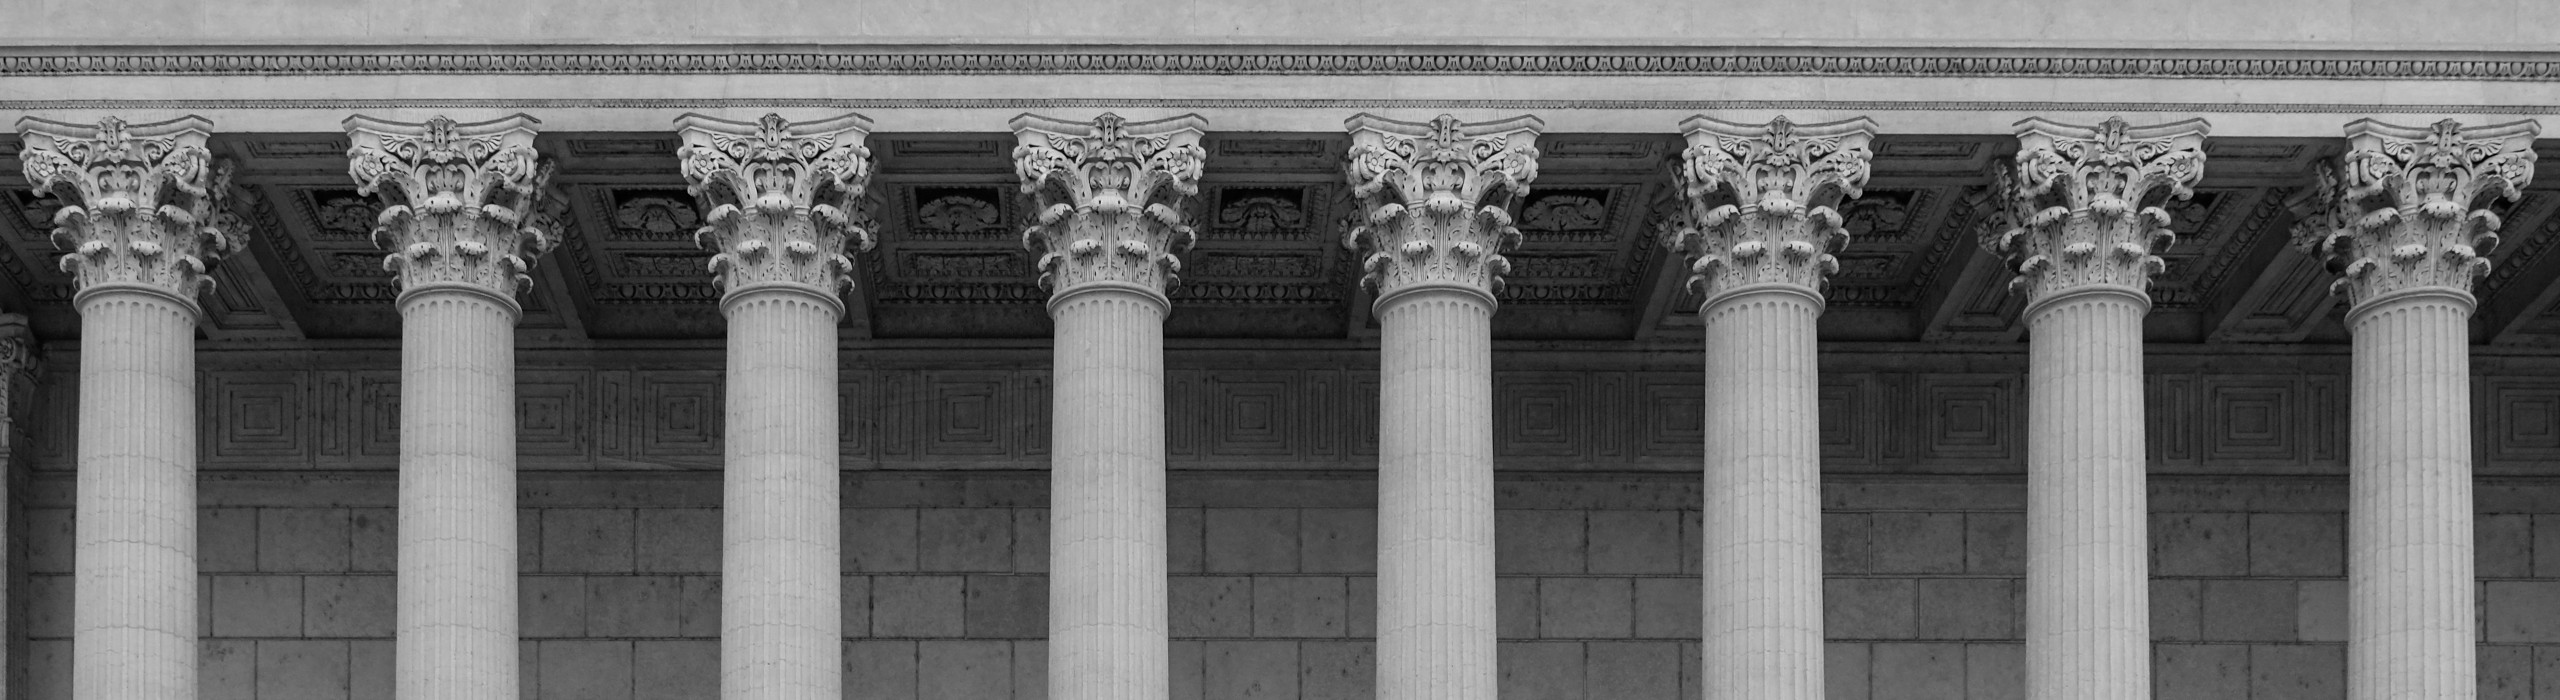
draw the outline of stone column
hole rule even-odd
[[[529,225],[551,170],[534,151],[535,119],[519,116],[462,125],[440,116],[420,125],[349,116],[350,173],[363,194],[379,194],[384,208],[374,235],[402,289],[396,301],[403,318],[395,690],[400,700],[479,700],[518,693],[518,648],[514,326],[522,311],[513,296],[529,284],[528,265],[552,245],[550,235]]]
[[[2029,329],[2028,534],[2026,654],[2027,697],[2031,700],[2148,700],[2151,696],[2143,349],[2143,319],[2149,310],[2148,283],[2164,264],[2155,254],[2175,241],[2163,203],[2189,197],[2204,168],[2203,140],[2210,128],[2202,119],[2136,128],[2114,117],[2092,128],[2031,118],[2016,125],[2020,148],[2013,167],[2003,163],[1995,190],[2006,206],[1984,232],[1983,248],[2007,260],[2018,274],[2011,288],[2029,299],[2023,314]]]
[[[20,120],[26,178],[37,191],[58,195],[66,204],[55,217],[55,243],[72,251],[60,263],[76,284],[74,303],[82,317],[75,524],[72,687],[76,699],[193,698],[197,694],[196,429],[194,335],[199,313],[195,295],[211,285],[206,265],[238,249],[236,237],[215,225],[229,184],[204,147],[211,123],[188,117],[132,127],[111,117],[92,127],[30,118]]]
[[[1161,700],[1169,695],[1165,464],[1166,456],[1162,324],[1170,308],[1164,289],[1177,281],[1179,254],[1195,237],[1186,220],[1206,155],[1199,144],[1206,123],[1195,114],[1134,124],[1107,113],[1088,123],[1023,114],[1009,123],[1019,142],[1013,154],[1018,175],[1036,210],[1023,244],[1039,253],[1039,280],[1053,294],[1048,306],[1054,321],[1049,697],[1055,700]]]
[[[1496,616],[1490,324],[1507,261],[1500,253],[1521,240],[1510,213],[1535,177],[1541,121],[1529,115],[1487,123],[1463,123],[1446,114],[1429,123],[1402,122],[1361,114],[1346,121],[1352,143],[1345,172],[1363,214],[1344,241],[1363,257],[1364,282],[1376,289],[1375,315],[1381,325],[1377,641],[1378,700],[1489,699],[1496,693]]]
[[[690,114],[678,118],[683,175],[708,214],[699,241],[715,252],[711,264],[727,319],[727,418],[724,444],[721,697],[727,700],[837,700],[843,696],[839,446],[838,324],[846,309],[839,295],[852,284],[848,246],[867,251],[873,241],[857,208],[869,180],[868,119],[854,113],[796,125],[772,114],[750,124]]]
[[[1705,434],[1701,664],[1708,700],[1821,700],[1824,696],[1819,433],[1816,322],[1824,307],[1823,284],[1839,265],[1831,253],[1849,238],[1836,207],[1846,198],[1858,196],[1868,176],[1875,124],[1866,118],[1798,127],[1782,117],[1764,125],[1735,124],[1698,115],[1682,123],[1689,145],[1677,174],[1687,211],[1664,242],[1688,258],[1705,328]]]
[[[2350,621],[2348,697],[2357,700],[2472,697],[2476,692],[2471,405],[2468,350],[2473,281],[2487,274],[2501,219],[2486,207],[2496,199],[2516,199],[2533,174],[2538,123],[2525,121],[2466,130],[2450,119],[2422,129],[2359,119],[2345,127],[2350,149],[2335,172],[2322,172],[2324,209],[2296,227],[2295,242],[2340,274],[2332,292],[2348,297],[2352,355],[2348,560]]]

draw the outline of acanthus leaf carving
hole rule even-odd
[[[350,174],[361,194],[379,196],[383,204],[374,232],[375,242],[387,251],[382,266],[394,274],[404,294],[437,286],[475,289],[512,302],[516,293],[530,287],[530,265],[557,244],[556,232],[542,228],[541,207],[553,166],[534,149],[536,119],[521,114],[495,120],[464,124],[439,115],[423,123],[390,122],[359,115],[348,117]]]
[[[714,252],[708,267],[726,294],[766,285],[796,285],[832,299],[852,286],[853,265],[846,248],[869,252],[875,245],[864,195],[872,175],[871,151],[862,144],[869,134],[870,120],[855,113],[797,125],[773,113],[752,124],[689,114],[677,119],[683,145],[678,151],[683,176],[705,212],[696,242]]]
[[[1675,172],[1686,210],[1664,233],[1664,244],[1686,255],[1691,275],[1687,282],[1704,307],[1729,292],[1760,285],[1787,285],[1820,295],[1828,277],[1840,268],[1834,253],[1849,241],[1838,209],[1845,200],[1860,196],[1870,173],[1875,122],[1865,118],[1800,126],[1781,116],[1764,125],[1737,124],[1696,115],[1682,124],[1690,144]]]
[[[208,266],[243,248],[243,225],[228,210],[230,163],[214,160],[205,146],[211,122],[193,116],[136,126],[110,116],[91,127],[28,117],[18,123],[25,146],[19,158],[32,190],[57,197],[63,204],[53,215],[55,245],[70,251],[59,263],[81,293],[106,287],[144,288],[195,304],[195,295],[214,286]]]
[[[1383,299],[1395,293],[1423,286],[1467,289],[1491,299],[1501,288],[1510,263],[1502,254],[1522,241],[1510,210],[1524,197],[1537,175],[1537,141],[1544,123],[1532,115],[1484,123],[1465,123],[1445,114],[1428,123],[1403,122],[1361,113],[1345,122],[1353,140],[1344,170],[1360,212],[1345,236],[1344,245],[1362,257],[1363,280]]]
[[[1197,237],[1189,221],[1206,154],[1200,143],[1207,122],[1195,115],[1132,123],[1107,112],[1090,122],[1067,121],[1026,114],[1011,121],[1018,144],[1013,153],[1017,174],[1033,208],[1023,236],[1023,247],[1038,254],[1039,283],[1055,296],[1092,284],[1129,285],[1160,295],[1177,281],[1182,266],[1178,255],[1191,247]]]
[[[2399,126],[2363,118],[2346,126],[2349,150],[2334,166],[2322,164],[2314,191],[2300,206],[2305,216],[2292,232],[2297,248],[2324,259],[2337,278],[2331,292],[2348,297],[2351,307],[2397,292],[2434,287],[2468,296],[2473,282],[2489,274],[2491,263],[2485,258],[2499,242],[2500,216],[2489,206],[2499,200],[2517,200],[2533,175],[2536,157],[2531,144],[2539,132],[2538,122],[2522,121],[2469,129],[2448,118],[2425,128]]]
[[[2158,253],[2176,242],[2172,216],[2161,205],[2172,199],[2187,200],[2202,177],[2206,157],[2202,146],[2211,126],[2201,119],[2137,127],[2115,117],[2095,126],[2068,125],[2031,117],[2017,126],[2021,148],[2013,163],[1999,164],[1994,191],[2005,211],[1981,231],[1983,249],[2004,259],[2017,275],[2010,289],[2027,295],[2030,306],[2057,294],[2091,288],[2111,288],[2147,296],[2150,279],[2166,267]]]

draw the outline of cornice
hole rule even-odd
[[[129,46],[0,46],[0,76],[178,75],[571,74],[1103,74],[1300,75],[1500,74],[1513,75],[2185,78],[2560,81],[2560,51],[2358,51],[2259,49],[1916,47],[1454,46],[1269,45],[1233,46],[1168,45],[1135,49],[1129,46],[763,45],[412,46],[345,47]]]

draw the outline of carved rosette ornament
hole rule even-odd
[[[1056,298],[1093,285],[1131,288],[1161,299],[1165,289],[1177,282],[1182,263],[1176,255],[1192,246],[1196,236],[1188,221],[1206,153],[1200,144],[1206,122],[1196,114],[1136,123],[1107,112],[1090,122],[1073,122],[1026,114],[1009,122],[1019,144],[1012,153],[1023,192],[1031,199],[1033,222],[1023,233],[1023,246],[1038,253],[1039,282]]]
[[[2201,119],[2138,127],[2114,117],[2094,127],[2062,124],[2032,117],[2017,124],[2021,146],[2013,167],[2003,163],[1997,174],[1996,192],[2005,200],[2007,226],[1983,230],[1983,248],[2007,260],[2018,276],[2011,289],[2028,294],[2030,308],[2065,292],[2110,288],[2146,298],[2150,278],[2165,267],[2157,253],[2175,242],[2169,215],[2160,205],[2172,198],[2187,199],[2203,173],[2205,158],[2201,145],[2211,126]]]
[[[216,284],[207,274],[208,266],[242,247],[235,218],[227,216],[228,164],[214,162],[205,146],[211,123],[192,116],[164,122],[132,126],[110,116],[93,127],[25,117],[18,124],[25,145],[21,158],[25,175],[34,191],[54,194],[67,204],[56,211],[53,238],[57,246],[70,251],[59,262],[83,295],[106,288],[146,289],[177,298],[193,309],[195,294]]]
[[[683,176],[708,215],[695,237],[700,245],[715,252],[709,267],[727,295],[774,286],[804,289],[831,300],[852,285],[853,265],[845,250],[869,251],[876,244],[860,206],[872,173],[871,153],[863,144],[872,122],[855,113],[797,125],[771,113],[752,124],[689,114],[676,119],[683,144],[678,150]]]
[[[440,116],[421,124],[385,121],[357,115],[343,122],[351,140],[350,173],[361,194],[380,196],[383,206],[373,233],[376,243],[389,251],[383,265],[397,276],[405,296],[429,289],[467,289],[489,294],[515,309],[513,294],[530,285],[529,264],[554,246],[553,234],[534,225],[552,166],[533,149],[536,119],[520,114],[492,121],[462,124]]]
[[[1689,145],[1675,174],[1687,209],[1665,233],[1664,244],[1689,258],[1691,274],[1688,283],[1706,304],[1737,290],[1775,284],[1811,292],[1817,299],[1828,276],[1839,269],[1832,253],[1849,239],[1837,209],[1845,199],[1860,196],[1869,175],[1876,124],[1867,118],[1798,126],[1782,116],[1764,125],[1738,124],[1695,115],[1682,123]]]
[[[2331,271],[2339,276],[2331,291],[2347,296],[2352,307],[2405,290],[2438,289],[2468,295],[2471,284],[2488,273],[2491,263],[2484,257],[2496,247],[2501,219],[2486,206],[2498,199],[2516,199],[2533,174],[2536,158],[2531,146],[2539,131],[2538,122],[2522,121],[2466,130],[2454,120],[2442,120],[2427,128],[2404,127],[2365,119],[2346,125],[2350,149],[2335,168],[2323,166],[2308,216],[2292,230],[2294,242],[2302,250],[2325,259]]]
[[[1364,282],[1374,288],[1381,301],[1399,292],[1426,287],[1458,288],[1491,298],[1510,268],[1501,252],[1517,245],[1521,238],[1509,210],[1525,195],[1536,176],[1539,153],[1535,145],[1544,123],[1532,115],[1484,123],[1465,123],[1445,114],[1428,123],[1403,122],[1362,114],[1345,121],[1352,141],[1344,171],[1363,215],[1347,232],[1344,245],[1363,256]]]

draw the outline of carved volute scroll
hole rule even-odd
[[[2398,292],[2425,289],[2468,295],[2472,283],[2489,272],[2490,262],[2483,257],[2496,247],[2501,220],[2487,206],[2498,199],[2515,199],[2533,174],[2536,157],[2531,145],[2539,130],[2538,122],[2522,121],[2466,130],[2451,119],[2423,128],[2405,127],[2364,119],[2346,125],[2349,150],[2336,167],[2322,166],[2310,211],[2292,233],[2296,246],[2325,260],[2337,279],[2332,292],[2347,296],[2352,307]]]
[[[61,258],[62,270],[73,275],[80,295],[108,288],[142,289],[169,295],[193,307],[196,293],[213,285],[207,267],[242,247],[236,219],[226,216],[229,164],[214,162],[205,146],[211,123],[192,116],[164,122],[131,126],[111,116],[90,127],[27,117],[17,124],[25,143],[21,158],[25,175],[34,191],[57,195],[66,204],[55,214],[54,242],[71,253]]]
[[[1996,192],[2004,201],[2009,226],[1983,230],[1983,249],[2004,258],[2017,274],[2011,289],[2028,294],[2030,308],[2058,294],[2095,288],[2120,290],[2147,298],[2149,279],[2165,267],[2157,253],[2175,242],[2169,215],[2160,205],[2172,198],[2187,199],[2203,173],[2205,159],[2202,144],[2211,127],[2202,119],[2135,127],[2116,117],[2094,127],[2062,124],[2031,117],[2016,125],[2020,146],[2014,167],[2004,163],[1997,172]]]
[[[551,233],[534,225],[552,166],[534,151],[535,119],[521,114],[492,121],[461,124],[440,116],[421,124],[384,121],[356,115],[343,122],[350,137],[350,174],[361,193],[378,196],[384,205],[373,232],[377,244],[388,250],[384,264],[399,280],[404,296],[435,287],[481,291],[513,305],[513,295],[530,284],[529,265],[556,244]]]
[[[1819,296],[1826,278],[1839,268],[1832,252],[1848,242],[1837,207],[1846,199],[1859,196],[1869,175],[1876,124],[1867,118],[1798,126],[1782,116],[1764,125],[1737,124],[1696,115],[1682,123],[1689,145],[1675,173],[1687,211],[1664,235],[1664,243],[1687,257],[1692,273],[1687,282],[1707,304],[1730,292],[1759,285],[1787,285]]]
[[[1195,114],[1138,123],[1107,113],[1088,123],[1025,114],[1009,122],[1019,144],[1012,154],[1022,190],[1030,199],[1032,220],[1022,235],[1024,247],[1039,253],[1039,281],[1055,298],[1096,285],[1124,287],[1161,298],[1166,288],[1177,282],[1181,264],[1177,255],[1190,247],[1196,236],[1188,221],[1206,155],[1200,143],[1207,122]]]
[[[1510,266],[1500,253],[1520,243],[1511,212],[1537,175],[1537,140],[1544,122],[1528,115],[1493,122],[1465,123],[1445,114],[1428,123],[1403,122],[1362,114],[1345,121],[1352,140],[1345,172],[1362,216],[1346,234],[1345,245],[1363,256],[1364,279],[1382,301],[1399,292],[1424,287],[1458,288],[1480,294],[1490,301]]]
[[[860,207],[873,170],[869,150],[863,145],[872,123],[856,113],[797,125],[771,113],[752,124],[689,114],[676,119],[683,144],[678,151],[682,173],[706,214],[696,242],[714,252],[709,268],[727,295],[757,288],[784,286],[808,290],[831,300],[853,284],[848,247],[867,252],[875,243]]]

